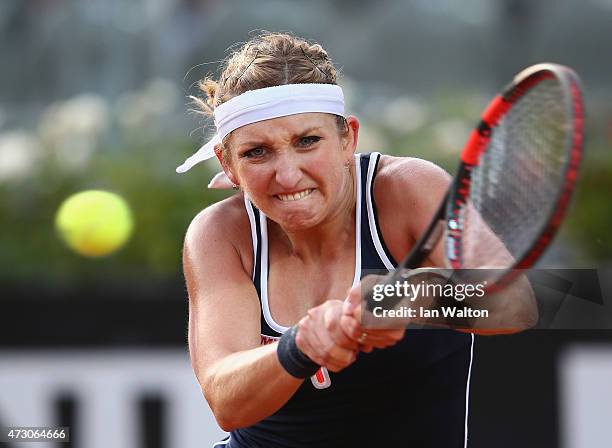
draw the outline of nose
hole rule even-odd
[[[280,154],[277,158],[275,168],[275,180],[283,189],[289,191],[297,187],[303,175],[298,158],[291,154],[284,153],[286,154]]]

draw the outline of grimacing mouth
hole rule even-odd
[[[281,194],[276,194],[275,197],[281,201],[284,202],[298,201],[307,197],[316,189],[313,188],[306,188],[308,189],[301,190],[293,193]]]

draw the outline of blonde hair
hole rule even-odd
[[[233,51],[223,63],[223,69],[218,80],[207,77],[198,82],[199,90],[206,95],[202,98],[195,96],[190,97],[195,104],[196,112],[211,116],[216,107],[232,98],[250,90],[288,84],[311,83],[337,84],[338,73],[326,51],[317,43],[310,43],[304,39],[285,33],[262,32]],[[338,131],[344,135],[348,128],[344,117],[337,116]],[[224,157],[228,153],[224,150]]]

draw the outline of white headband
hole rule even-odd
[[[246,125],[265,120],[302,113],[319,112],[345,116],[343,91],[339,86],[330,84],[289,84],[248,91],[231,99],[215,108],[214,113],[214,121],[218,132],[195,153],[176,169],[176,173],[184,173],[199,163],[215,156],[214,148],[232,131]]]

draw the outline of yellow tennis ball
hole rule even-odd
[[[133,227],[132,213],[126,201],[116,194],[110,192],[98,190],[88,190],[70,196],[61,204],[57,212],[55,220],[56,228],[62,238],[70,248],[82,255],[92,257],[100,257],[108,255],[120,248],[130,237]]]

